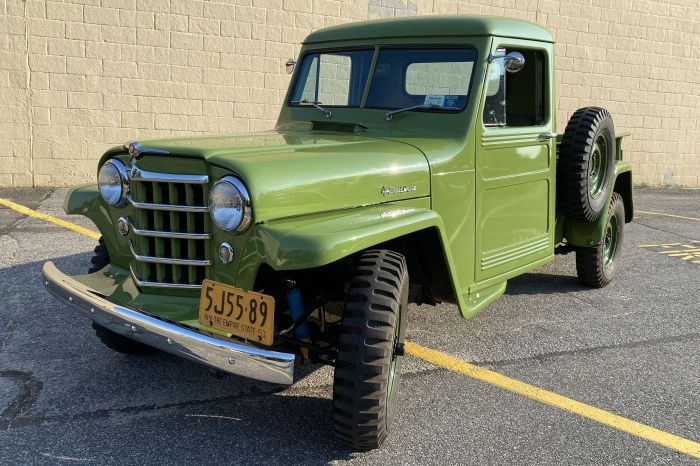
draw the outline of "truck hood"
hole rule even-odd
[[[250,193],[256,222],[319,212],[343,209],[430,195],[430,181],[428,164],[422,152],[406,143],[351,134],[289,131],[276,130],[251,134],[193,138],[165,139],[140,141],[141,148],[167,151],[167,154],[148,155],[148,166],[166,172],[168,165],[175,167],[179,158],[204,159],[210,166],[211,179],[215,180],[227,171],[232,172],[243,180]],[[170,161],[161,164],[161,159]]]

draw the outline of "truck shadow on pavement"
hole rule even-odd
[[[314,463],[348,459],[351,452],[336,443],[333,437],[331,387],[327,377],[319,377],[303,388],[274,385],[230,375],[219,378],[212,377],[206,367],[160,352],[145,356],[130,357],[115,353],[103,346],[94,335],[88,319],[59,303],[42,288],[41,261],[0,268],[0,308],[0,329],[11,329],[0,336],[0,377],[17,386],[17,391],[2,399],[4,406],[0,406],[0,433],[16,435],[24,428],[64,430],[58,426],[86,422],[105,435],[76,438],[67,442],[66,449],[73,443],[89,450],[97,457],[122,456],[131,436],[157,434],[163,443],[170,437],[175,462],[205,460],[209,463],[230,463],[233,446],[247,447],[235,449],[235,462],[246,464],[279,461],[301,463],[308,462],[307,452],[314,450]],[[56,267],[70,274],[84,274],[91,254],[85,253],[55,258]],[[297,364],[296,381],[312,376],[323,366]],[[35,383],[28,384],[18,377],[21,372]],[[132,443],[127,456],[140,454]]]
[[[505,295],[532,295],[555,294],[563,294],[569,292],[576,291],[591,290],[580,282],[576,276],[543,273],[539,272],[531,272],[509,279]]]

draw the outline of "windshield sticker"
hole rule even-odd
[[[453,107],[457,106],[457,104],[458,96],[450,95],[446,96],[445,97],[445,106],[448,107]]]
[[[424,105],[429,105],[444,106],[445,102],[445,96],[443,95],[426,95],[425,98]]]

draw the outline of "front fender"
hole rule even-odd
[[[301,221],[279,222],[259,226],[256,233],[264,249],[264,262],[277,270],[287,270],[313,268],[328,264],[383,242],[420,230],[432,227],[442,228],[442,221],[435,211],[423,208],[381,206],[369,207],[313,219],[307,218]]]
[[[129,262],[130,257],[123,251],[128,251],[124,238],[118,235],[108,211],[101,198],[97,184],[84,184],[70,189],[67,193],[64,199],[64,210],[67,214],[76,215],[82,215],[92,220],[101,234],[110,255],[111,262],[124,266]]]
[[[564,221],[564,236],[570,245],[582,247],[588,247],[596,245],[601,241],[606,224],[608,211],[611,202],[608,202],[604,210],[595,222],[583,222],[573,221],[566,219]],[[615,166],[615,170],[613,182],[614,190],[612,190],[610,195],[611,197],[613,192],[617,192],[622,195],[624,202],[626,214],[626,222],[630,222],[633,217],[633,209],[631,167],[631,163],[618,161]]]
[[[460,289],[451,253],[444,247],[447,243],[442,218],[430,208],[427,199],[406,201],[305,216],[256,225],[242,258],[237,279],[238,286],[252,286],[260,264],[264,263],[276,270],[292,270],[316,268],[329,264],[376,245],[417,231],[433,228],[437,230],[455,295],[461,300],[462,296],[455,291]]]

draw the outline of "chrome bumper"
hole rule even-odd
[[[164,321],[129,308],[111,303],[95,291],[59,271],[51,261],[45,263],[42,269],[45,284],[49,292],[60,300],[68,303],[100,325],[118,334],[161,350],[211,367],[222,371],[272,383],[287,384],[293,383],[295,355],[250,347],[223,339],[203,334],[195,330]]]

